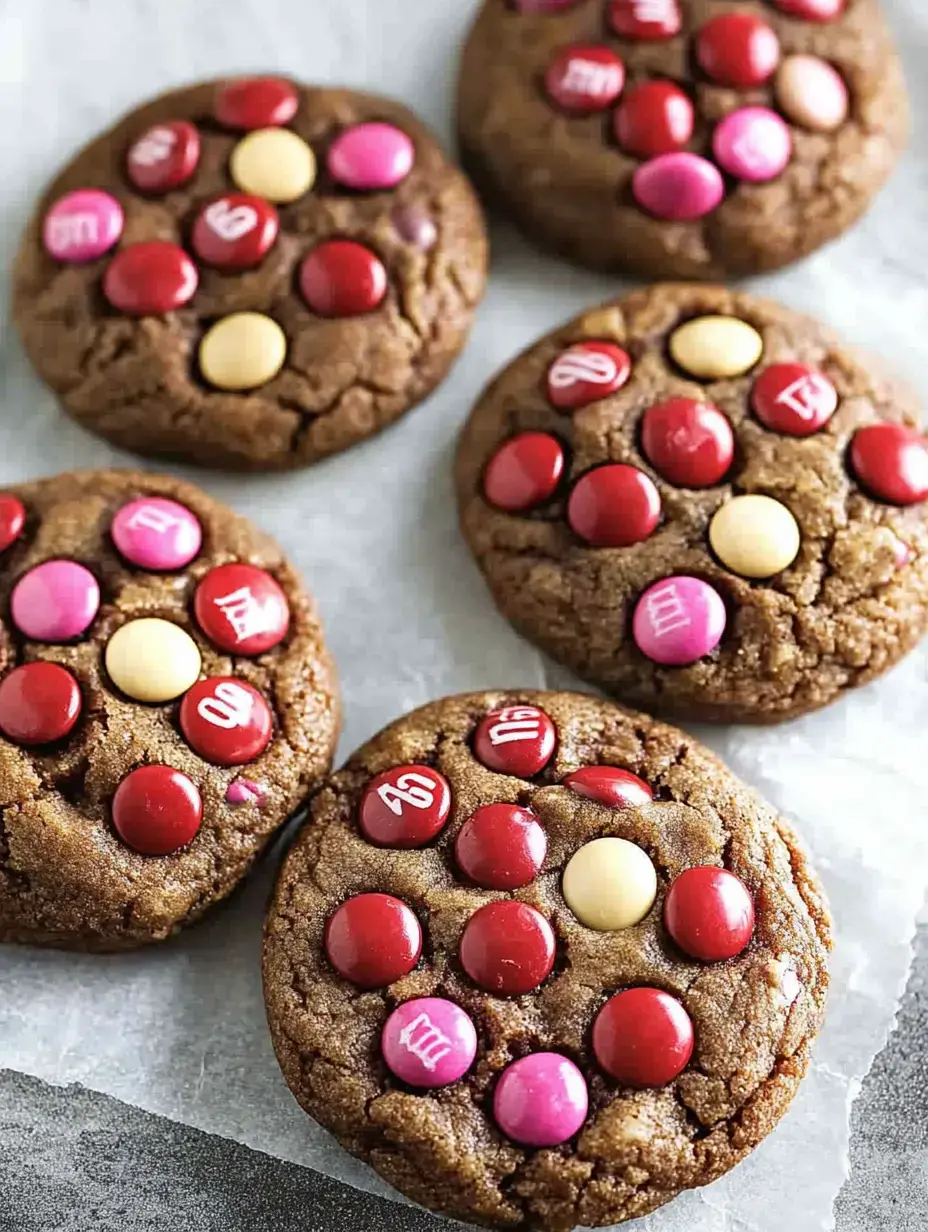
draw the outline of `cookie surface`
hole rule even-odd
[[[265,996],[277,1055],[291,1089],[306,1110],[408,1197],[445,1214],[488,1225],[562,1230],[610,1224],[645,1214],[683,1190],[712,1181],[749,1153],[781,1117],[801,1080],[825,1004],[830,926],[822,894],[788,825],[703,748],[677,730],[599,699],[567,693],[481,693],[442,700],[403,717],[364,746],[325,785],[282,870],[266,926],[264,960]]]
[[[884,182],[906,141],[908,108],[901,68],[877,0],[776,0],[720,5],[714,0],[486,0],[466,45],[460,74],[458,116],[466,163],[481,187],[535,240],[571,259],[601,270],[624,269],[646,279],[717,279],[777,268],[807,254],[842,233],[863,213]]]
[[[265,844],[330,766],[339,720],[336,683],[315,606],[274,541],[245,520],[188,483],[129,470],[70,473],[9,489],[0,496],[0,585],[5,616],[0,632],[0,778],[5,808],[0,831],[0,940],[91,950],[127,949],[170,936],[235,888]]]
[[[14,317],[34,367],[77,421],[124,448],[143,454],[174,456],[208,466],[262,470],[303,466],[369,437],[419,402],[441,381],[464,343],[485,278],[486,244],[480,209],[465,177],[448,162],[432,135],[407,109],[387,99],[343,90],[309,88],[286,79],[212,81],[166,94],[131,113],[78,154],[44,194],[21,245],[15,272]]]
[[[488,386],[464,428],[456,463],[462,529],[501,610],[523,634],[584,678],[643,708],[709,721],[773,722],[813,710],[881,674],[915,646],[928,625],[928,455],[913,395],[892,386],[818,323],[775,304],[713,287],[666,285],[635,293],[565,325],[524,353]]]

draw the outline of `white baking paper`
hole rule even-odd
[[[538,256],[508,230],[496,229],[493,279],[469,348],[448,383],[428,404],[383,436],[311,470],[283,478],[187,474],[276,534],[319,597],[342,678],[346,717],[343,756],[394,716],[437,696],[484,686],[574,684],[518,638],[497,614],[457,532],[449,469],[456,431],[490,372],[559,321],[619,291],[622,285]],[[734,729],[700,731],[737,771],[797,822],[822,872],[835,910],[838,937],[830,1011],[809,1078],[785,1122],[747,1163],[704,1192],[685,1196],[638,1226],[659,1232],[814,1232],[832,1227],[832,1203],[845,1174],[849,1106],[890,1027],[910,961],[910,942],[928,871],[927,655],[923,649],[880,683],[811,718],[769,731]],[[417,108],[450,142],[454,58],[476,4],[436,0],[4,0],[0,5],[0,243],[6,272],[32,201],[62,161],[124,109],[161,90],[201,76],[277,68],[311,80],[384,90]],[[278,1073],[265,1028],[259,976],[260,922],[271,878],[266,868],[229,904],[187,935],[154,951],[111,959],[8,948],[0,952],[0,1064],[58,1083],[80,1082],[150,1110],[328,1172],[361,1187],[392,1193],[296,1109]],[[753,285],[819,317],[886,359],[928,399],[925,338],[928,319],[928,80],[928,17],[920,0],[894,0],[889,8],[908,61],[917,127],[915,149],[865,222],[844,240],[793,269]],[[1,317],[0,480],[18,480],[79,466],[133,463],[64,418],[30,371],[6,317]]]

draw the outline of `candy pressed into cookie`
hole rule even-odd
[[[445,698],[387,726],[326,783],[282,869],[265,930],[264,977],[269,1023],[285,1078],[303,1108],[408,1197],[445,1214],[476,1223],[564,1232],[578,1225],[601,1226],[644,1215],[684,1190],[715,1180],[751,1151],[782,1117],[806,1069],[826,997],[830,922],[820,888],[790,827],[702,746],[673,728],[610,703],[575,693],[490,693]]]
[[[44,194],[22,244],[15,271],[14,316],[33,365],[77,421],[126,449],[220,467],[275,469],[305,465],[371,436],[420,401],[442,380],[463,344],[485,281],[486,245],[480,208],[466,179],[446,158],[431,134],[405,107],[384,98],[268,77],[209,82],[169,93],[136,110],[78,154]]]
[[[783,307],[719,288],[670,284],[640,291],[570,322],[526,351],[488,386],[464,427],[456,463],[462,529],[500,608],[521,632],[578,674],[635,705],[702,720],[773,722],[816,709],[885,671],[912,649],[928,627],[928,449],[912,393],[892,386],[821,324]]]
[[[0,493],[0,589],[5,617],[0,628],[0,780],[4,804],[0,832],[0,940],[87,950],[128,949],[164,938],[197,918],[234,888],[268,840],[330,767],[338,726],[337,685],[314,604],[273,540],[190,484],[129,470],[61,474]]]
[[[777,268],[801,257],[842,233],[864,212],[883,184],[906,141],[908,106],[901,68],[878,0],[749,0],[721,5],[715,0],[486,0],[464,50],[459,87],[459,127],[467,162],[479,184],[538,242],[582,263],[603,270],[626,269],[644,278],[717,279]]]

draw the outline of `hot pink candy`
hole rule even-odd
[[[724,182],[717,167],[704,158],[689,152],[675,152],[658,156],[642,164],[635,173],[632,184],[633,195],[641,208],[658,218],[671,221],[691,221],[707,215],[719,205],[724,195]]]
[[[24,575],[14,588],[11,598],[11,613],[13,621],[22,634],[35,641],[55,643],[68,641],[83,634],[96,616],[100,602],[100,592],[96,578],[83,566],[71,560],[52,560],[39,565]]]
[[[558,1053],[540,1052],[525,1057],[508,1066],[498,1082],[494,1097],[494,1116],[501,1130],[511,1140],[530,1147],[552,1147],[566,1141],[578,1132],[586,1118],[588,1107],[588,1088],[582,1073],[572,1061]]]
[[[111,249],[121,237],[124,225],[124,214],[120,203],[108,193],[94,189],[72,191],[55,202],[46,215],[43,226],[43,243],[49,254],[57,260],[70,263],[81,263],[95,260]]]
[[[160,571],[179,569],[189,564],[199,552],[202,541],[202,530],[199,522],[190,510],[176,502],[162,498],[144,497],[131,502],[120,509],[114,517],[111,528],[111,535],[120,554],[129,562],[147,570]]]
[[[779,176],[789,163],[792,151],[792,143],[789,128],[778,114],[765,107],[753,106],[739,109],[726,116],[716,128],[713,140],[713,151],[716,159],[723,169],[741,180],[752,182],[766,182]]]
[[[693,664],[713,650],[721,640],[728,621],[724,601],[714,588],[700,579],[686,576],[672,576],[652,585],[640,598],[633,617],[633,635],[638,648],[652,661],[668,666],[684,666]]]
[[[402,1004],[390,1015],[383,1029],[381,1044],[383,1056],[389,1068],[402,1081],[419,1088],[437,1088],[458,1081],[470,1067],[476,1054],[477,1042],[476,1030],[471,1019],[459,1006],[444,998],[420,998]]]
[[[411,172],[415,158],[415,149],[408,135],[394,125],[378,122],[371,122],[356,125],[346,130],[333,142],[328,155],[328,170],[334,180],[351,189],[366,191],[393,189]]]

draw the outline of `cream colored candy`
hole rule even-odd
[[[712,548],[723,564],[733,572],[747,578],[759,579],[768,578],[788,567],[796,558],[800,545],[800,531],[793,514],[779,501],[763,495],[742,495],[734,498],[718,510],[710,524],[709,537]]]
[[[676,329],[670,338],[670,353],[675,362],[690,375],[703,379],[722,379],[741,376],[757,363],[763,351],[763,344],[760,334],[751,326],[738,318],[721,316],[705,316],[688,321]]]
[[[186,692],[198,679],[201,668],[200,652],[192,638],[180,627],[168,621],[155,618],[143,618],[131,621],[119,628],[108,641],[105,653],[106,669],[117,688],[133,699],[145,702],[167,702]]]
[[[563,895],[568,905],[581,922],[588,927],[602,931],[620,930],[635,925],[647,915],[655,900],[657,889],[656,873],[650,857],[639,847],[623,839],[608,837],[592,841],[579,849],[570,860],[563,874]]]
[[[842,77],[832,65],[813,55],[793,55],[784,60],[777,74],[775,85],[778,104],[787,117],[794,123],[811,130],[826,132],[836,130],[847,118],[849,107],[848,90]]]
[[[286,357],[287,343],[283,330],[274,320],[262,314],[251,312],[239,312],[221,319],[203,336],[199,351],[199,364],[203,376],[211,385],[224,390],[237,391],[253,389],[271,380],[280,370]]]
[[[230,162],[230,174],[237,187],[244,192],[256,195],[278,204],[291,203],[309,191],[316,180],[316,160],[313,151],[301,138],[291,131],[283,128],[265,128],[249,133],[234,147]]]

